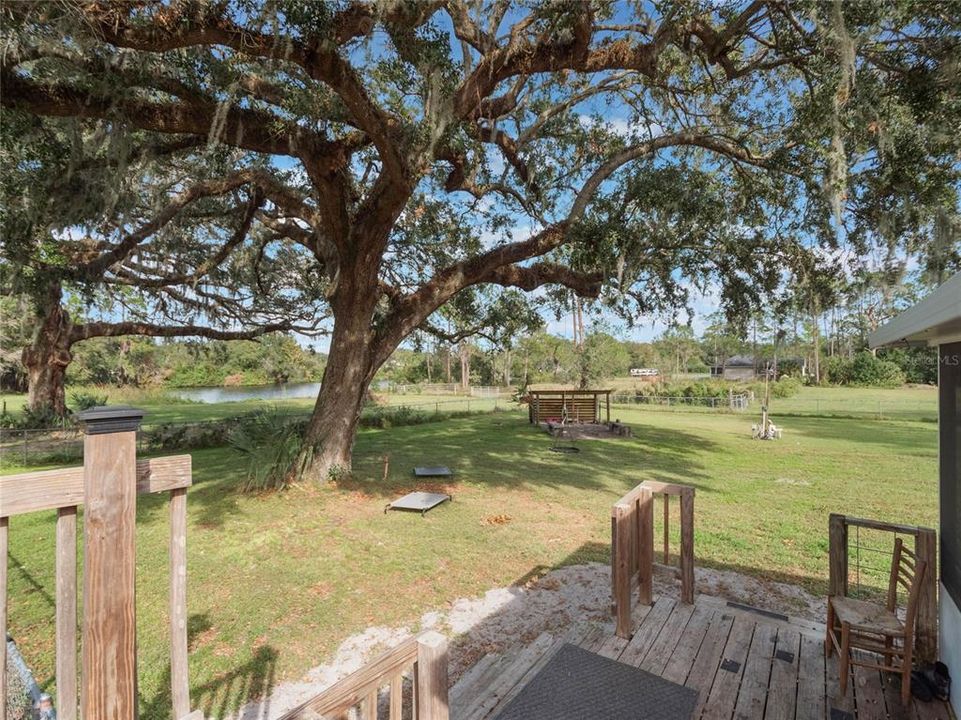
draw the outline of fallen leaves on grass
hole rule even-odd
[[[508,524],[512,521],[512,517],[506,514],[498,514],[496,515],[491,515],[484,518],[483,517],[482,524],[488,526],[500,526]]]

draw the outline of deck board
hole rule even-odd
[[[791,628],[780,627],[777,634],[777,642],[771,669],[767,707],[764,717],[768,720],[794,720],[797,707],[797,698],[799,683],[799,662],[800,632]]]
[[[900,703],[898,678],[856,666],[844,696],[839,691],[837,656],[824,657],[824,627],[808,620],[778,619],[730,606],[718,599],[702,595],[692,607],[666,597],[657,599],[653,606],[637,608],[634,614],[634,633],[629,641],[613,635],[613,625],[576,628],[566,634],[544,634],[528,645],[480,661],[478,668],[468,670],[451,690],[451,720],[492,720],[566,641],[634,666],[699,691],[699,704],[694,716],[697,720],[829,720],[848,717],[858,720],[953,720],[946,704],[913,702],[904,708]]]
[[[777,640],[777,628],[768,624],[758,624],[755,629],[748,655],[743,679],[735,707],[734,716],[735,720],[762,720],[764,713],[771,673],[771,667]]]
[[[800,660],[796,720],[825,720],[825,662],[823,637],[801,633],[800,639]]]

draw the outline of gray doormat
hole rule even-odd
[[[601,656],[571,644],[565,644],[507,706],[497,716],[497,720],[690,720],[698,698],[697,692],[634,667]]]
[[[430,510],[445,502],[452,500],[452,496],[448,494],[415,491],[387,504],[384,511],[385,513],[390,510],[400,510],[415,511],[419,512],[423,515]]]

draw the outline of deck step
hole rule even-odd
[[[530,667],[554,642],[555,638],[547,633],[543,633],[529,645],[523,648],[511,658],[502,671],[483,685],[484,692],[481,696],[475,695],[464,705],[465,712],[452,714],[453,720],[481,720],[487,716],[517,681]]]
[[[511,700],[516,693],[565,642],[580,643],[591,633],[594,625],[578,625],[568,632],[559,635],[546,632],[541,634],[532,643],[514,645],[497,654],[490,654],[481,659],[464,674],[450,690],[450,717],[454,720],[482,720],[489,717]]]

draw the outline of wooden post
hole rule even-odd
[[[630,590],[632,569],[631,564],[632,549],[631,545],[632,535],[631,531],[632,515],[630,506],[617,504],[612,509],[612,597],[616,619],[616,635],[623,638],[631,638],[631,603]]]
[[[8,517],[0,517],[0,646],[0,696],[0,710],[6,713],[7,688],[6,683],[7,669],[6,665],[7,651],[7,591],[8,557]]]
[[[653,542],[654,533],[653,510],[653,493],[650,489],[642,487],[639,490],[637,505],[637,525],[639,541],[639,548],[638,597],[641,604],[651,605],[653,601],[653,557],[654,553]]]
[[[670,561],[669,544],[670,505],[670,496],[666,493],[662,494],[663,502],[663,564],[668,565]]]
[[[694,604],[694,504],[695,492],[694,488],[688,487],[683,489],[680,498],[680,514],[681,548],[680,559],[682,587],[681,592],[681,599],[683,603]]]
[[[395,674],[390,680],[389,715],[389,720],[401,720],[403,711],[403,675],[399,674]]]
[[[844,515],[832,513],[829,517],[829,595],[835,596],[846,596],[848,591],[848,533]]]
[[[938,574],[937,559],[937,535],[933,529],[920,528],[915,540],[915,550],[918,560],[922,560],[927,564],[920,593],[917,620],[917,647],[918,659],[922,662],[935,662],[938,658],[938,618],[937,585]]]
[[[179,488],[170,492],[170,543],[169,548],[170,570],[170,592],[169,601],[171,652],[171,687],[174,718],[186,717],[190,711],[188,668],[187,618],[186,592],[187,576],[187,564],[186,541],[187,519],[186,510],[187,488]]]
[[[416,720],[449,720],[448,688],[448,651],[446,638],[438,632],[427,632],[417,638],[416,687]]]
[[[84,427],[84,578],[82,665],[82,717],[91,720],[133,720],[137,715],[135,587],[136,433],[144,412],[128,407],[99,407],[82,412],[79,417]]]
[[[71,506],[58,509],[56,528],[56,670],[58,719],[63,720],[76,720],[78,707],[77,684],[77,536],[76,532],[77,506]]]

